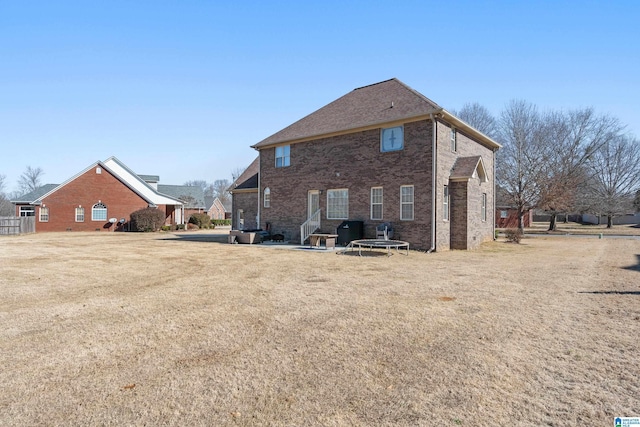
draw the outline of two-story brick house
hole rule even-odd
[[[359,220],[364,222],[364,237],[375,237],[375,227],[384,222],[392,222],[395,238],[410,242],[412,248],[428,250],[472,249],[494,236],[493,216],[495,201],[494,177],[495,153],[501,146],[396,78],[356,89],[305,117],[253,146],[259,153],[258,205],[257,222],[262,229],[269,223],[272,231],[285,234],[288,239],[305,241],[302,223],[313,222],[320,231],[334,233],[343,220]]]

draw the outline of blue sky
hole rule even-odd
[[[16,190],[18,177],[30,166],[44,169],[43,183],[61,183],[96,161],[114,155],[138,173],[159,175],[163,184],[180,184],[192,179],[212,180],[231,177],[231,170],[248,166],[258,153],[249,147],[355,88],[396,77],[447,109],[458,109],[468,102],[478,102],[497,115],[511,99],[524,99],[546,109],[595,108],[597,112],[618,117],[634,135],[640,136],[640,1],[351,1],[231,1],[227,2],[163,1],[0,1],[0,174],[5,175],[6,191]]]

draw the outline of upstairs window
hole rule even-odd
[[[42,222],[48,222],[49,220],[49,208],[42,206],[44,207],[40,207],[39,214],[39,221]]]
[[[92,221],[106,221],[107,219],[107,206],[100,202],[92,206]]]
[[[275,148],[275,167],[278,168],[290,166],[290,144],[285,146],[280,146]]]
[[[451,151],[453,152],[457,152],[457,130],[454,128],[452,128],[451,131]]]
[[[381,134],[381,152],[398,151],[404,149],[404,131],[403,126],[399,126],[395,127],[382,129]]]

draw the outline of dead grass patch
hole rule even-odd
[[[639,246],[638,240],[541,238],[526,239],[521,245],[490,243],[478,251],[362,257],[224,244],[217,231],[190,234],[50,233],[0,239],[0,425],[427,425],[609,425],[615,416],[638,415],[640,306]]]

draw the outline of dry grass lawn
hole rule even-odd
[[[321,252],[223,244],[224,238],[214,231],[178,234],[56,233],[0,237],[0,425],[39,425],[402,426],[609,426],[615,416],[640,416],[640,239],[531,237],[519,245],[495,242],[477,251],[362,257]]]

